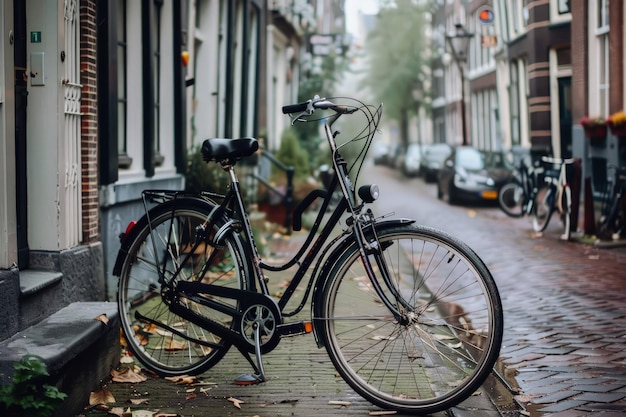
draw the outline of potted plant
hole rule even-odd
[[[614,113],[607,118],[606,123],[610,128],[613,135],[621,137],[626,137],[626,113],[622,110]]]
[[[586,116],[581,119],[580,123],[583,128],[585,132],[585,136],[590,139],[590,143],[594,145],[602,143],[606,137],[607,129],[607,124],[605,119],[601,117],[592,117]]]

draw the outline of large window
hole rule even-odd
[[[597,108],[594,113],[603,116],[609,115],[609,67],[610,63],[609,44],[609,12],[608,7],[609,0],[596,0],[596,5],[595,40],[596,45],[597,59],[589,61],[596,64],[596,87],[592,86],[591,97],[597,94]]]
[[[127,67],[127,51],[128,47],[127,40],[127,15],[126,0],[117,0],[117,77],[118,81],[117,90],[118,138],[118,163],[120,168],[126,169],[130,167],[132,163],[132,158],[128,155],[127,142],[127,81],[126,71]]]
[[[161,26],[162,10],[163,0],[154,0],[153,24],[151,26],[152,31],[153,47],[152,55],[153,55],[154,76],[153,97],[154,101],[153,108],[153,117],[154,159],[154,164],[156,167],[163,165],[164,157],[161,151],[161,136],[160,132],[161,112],[161,49],[161,34],[162,30]]]

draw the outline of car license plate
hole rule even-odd
[[[483,191],[482,194],[482,198],[484,199],[493,200],[497,199],[498,195],[497,191]]]

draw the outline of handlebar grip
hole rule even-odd
[[[288,114],[302,112],[307,110],[309,102],[305,102],[296,104],[288,105],[283,106],[282,109],[283,114]]]

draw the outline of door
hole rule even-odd
[[[572,116],[572,97],[571,93],[572,85],[572,79],[569,77],[561,77],[558,79],[559,97],[559,113],[560,135],[561,158],[572,158],[572,127],[573,123]]]
[[[18,257],[18,269],[27,269],[29,262],[29,250],[27,238],[27,198],[26,135],[26,113],[28,93],[27,89],[28,75],[27,71],[26,46],[27,37],[26,28],[26,2],[22,0],[14,0],[14,46],[15,96],[15,137],[16,167],[16,206]]]

